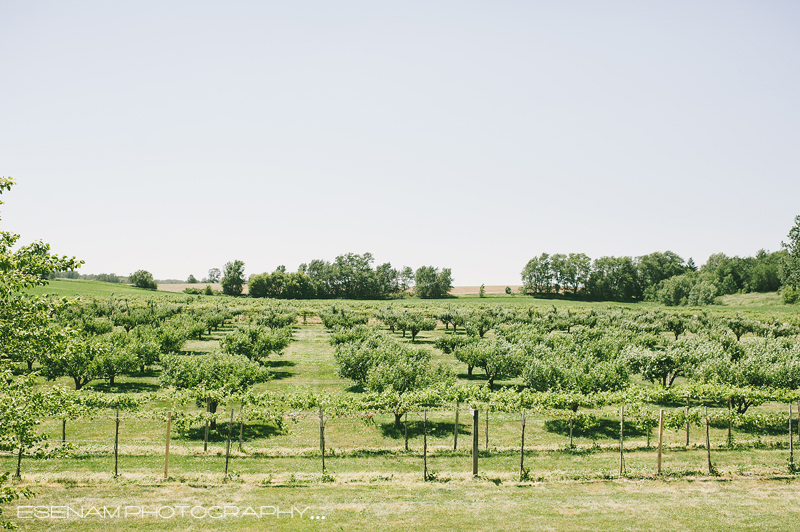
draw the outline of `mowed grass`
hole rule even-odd
[[[315,531],[406,531],[413,530],[452,531],[479,530],[506,531],[529,530],[792,530],[800,520],[800,491],[795,480],[775,481],[743,480],[732,482],[714,480],[558,482],[538,483],[499,483],[485,478],[447,483],[424,483],[379,476],[371,481],[357,484],[296,481],[289,485],[201,479],[194,481],[123,478],[111,480],[61,478],[34,486],[39,492],[38,498],[25,503],[43,507],[68,506],[79,514],[97,508],[99,512],[128,511],[128,518],[74,517],[70,519],[14,519],[26,530],[65,530],[106,531],[110,527],[131,530],[244,530]],[[226,505],[229,517],[214,520],[206,515],[220,515]],[[161,517],[141,516],[141,511],[161,513]],[[16,514],[16,505],[9,509]]]

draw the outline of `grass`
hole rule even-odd
[[[169,297],[169,292],[153,291],[134,287],[126,284],[110,283],[95,281],[71,279],[55,279],[49,281],[47,285],[34,287],[27,292],[38,295],[45,294],[54,294],[64,297],[78,297],[83,296],[106,297],[124,295],[151,296],[158,296]]]
[[[163,480],[165,423],[145,417],[124,415],[120,428],[120,476],[112,477],[114,422],[110,415],[90,420],[70,421],[67,427],[68,455],[46,459],[24,458],[22,483],[38,491],[36,505],[215,505],[303,507],[326,520],[303,518],[228,519],[224,528],[243,530],[267,528],[277,530],[470,530],[563,530],[786,529],[788,524],[800,522],[797,480],[788,473],[785,429],[780,426],[757,434],[734,429],[734,447],[726,448],[726,427],[711,427],[712,458],[720,476],[708,477],[702,429],[692,426],[691,446],[684,448],[684,431],[666,431],[662,478],[655,477],[656,450],[646,446],[646,435],[627,425],[625,445],[626,479],[616,479],[619,463],[617,409],[592,410],[600,422],[592,427],[575,426],[573,448],[568,448],[569,428],[564,420],[533,413],[527,418],[525,463],[530,481],[519,482],[520,420],[518,414],[489,413],[489,450],[485,448],[485,411],[480,414],[480,478],[471,478],[471,430],[466,405],[462,405],[458,452],[452,450],[454,411],[428,412],[428,467],[434,482],[422,482],[422,416],[409,414],[409,451],[404,451],[404,430],[395,428],[392,415],[331,417],[326,424],[327,478],[322,478],[318,418],[311,412],[286,417],[284,428],[256,423],[244,426],[243,453],[234,440],[229,479],[224,478],[226,421],[211,433],[208,453],[204,453],[202,426],[171,437],[170,480]],[[273,378],[256,389],[290,392],[299,388],[357,393],[350,382],[339,378],[327,332],[316,319],[295,327],[295,340],[282,355],[269,359]],[[179,298],[185,296],[90,281],[57,280],[37,291],[72,296],[143,295],[147,297]],[[591,303],[504,296],[480,298],[466,296],[437,304],[537,306],[545,310],[553,307],[642,307],[638,304]],[[157,366],[142,375],[120,376],[113,388],[104,381],[93,381],[86,388],[112,393],[156,391],[160,385]],[[125,521],[125,528],[153,530],[217,529],[216,520],[133,518]],[[74,521],[14,520],[28,530],[76,529],[99,530],[115,524],[107,519],[89,518]],[[420,333],[414,346],[430,351],[434,362],[449,365],[466,382],[465,365],[433,348],[432,342],[445,333],[443,329]],[[758,295],[747,294],[725,301],[738,307],[712,307],[711,312],[770,312],[773,298],[749,305]],[[184,350],[200,355],[215,351],[232,326],[187,343]],[[430,302],[411,299],[388,302],[357,302],[366,309],[389,305],[419,307]],[[52,442],[60,442],[62,422],[52,418],[39,426]],[[15,460],[9,453],[1,453],[0,471],[14,470]],[[766,412],[782,410],[785,405],[767,404],[753,409]],[[482,386],[486,379],[477,368],[471,384]],[[520,380],[498,382],[497,386],[515,386]],[[310,305],[332,305],[337,301],[312,301]],[[150,410],[168,405],[152,401]],[[5,507],[14,516],[16,503]],[[779,305],[780,312],[797,309]],[[68,378],[57,382],[72,387]],[[231,431],[238,440],[238,424]]]
[[[69,506],[77,512],[128,507],[130,517],[114,519],[91,516],[67,520],[39,519],[15,520],[27,530],[75,529],[101,532],[121,525],[134,530],[219,530],[220,519],[190,517],[192,507],[200,517],[213,506],[229,506],[229,517],[223,520],[225,530],[345,530],[349,531],[460,530],[700,530],[788,530],[800,519],[800,497],[795,480],[742,480],[731,482],[714,479],[665,481],[611,480],[579,483],[568,481],[544,483],[499,482],[489,477],[444,483],[438,482],[423,483],[396,477],[377,475],[364,482],[352,483],[336,478],[333,483],[323,483],[319,475],[312,479],[298,479],[278,484],[267,478],[254,484],[235,476],[227,482],[218,476],[164,481],[153,478],[56,478],[33,486],[40,494],[32,503],[41,506]],[[136,515],[143,509],[151,512],[163,507],[162,514],[173,518]],[[257,514],[237,517],[249,508]],[[295,511],[276,518],[276,508],[284,512]],[[182,518],[178,506],[187,507]]]

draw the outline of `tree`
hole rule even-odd
[[[198,280],[192,275],[194,274],[190,274],[187,280],[187,283],[190,284],[197,284],[198,282]]]
[[[226,335],[222,343],[222,351],[231,355],[241,355],[254,362],[262,363],[270,354],[279,352],[289,345],[291,338],[291,328],[272,329],[262,326],[249,326],[238,329],[234,332]]]
[[[533,257],[527,264],[521,273],[523,285],[526,289],[538,293],[543,293],[550,292],[553,284],[553,272],[551,268],[550,255],[546,253],[542,253],[541,257]]]
[[[226,263],[224,267],[224,273],[221,282],[223,294],[237,296],[241,295],[245,283],[244,270],[244,263],[240,260],[234,260],[236,261]]]
[[[790,230],[788,236],[789,242],[782,242],[782,247],[788,251],[788,255],[784,258],[784,268],[786,276],[786,280],[785,284],[790,286],[796,290],[800,287],[800,215],[795,217],[795,224]]]
[[[415,342],[416,336],[422,331],[431,331],[435,329],[436,325],[436,320],[428,318],[418,313],[410,312],[409,313],[405,313],[397,320],[397,327],[404,331],[409,330],[412,336],[412,343]]]
[[[151,273],[145,270],[139,270],[129,276],[129,283],[139,288],[149,289],[153,290],[157,289],[157,284],[153,277]]]
[[[211,268],[208,272],[207,282],[210,283],[216,283],[220,281],[222,275],[221,271],[217,268]]]
[[[269,370],[243,356],[215,353],[203,355],[174,355],[163,357],[161,381],[163,385],[191,391],[197,400],[205,403],[209,413],[215,413],[220,400],[235,393],[244,392],[254,384],[266,381],[269,377]],[[212,420],[212,428],[216,429],[216,422]]]
[[[6,231],[0,231],[0,362],[11,358],[19,360],[33,360],[52,349],[63,340],[64,330],[54,326],[50,317],[69,304],[65,301],[30,295],[25,291],[33,287],[47,285],[50,274],[61,271],[72,271],[84,263],[73,258],[61,257],[50,254],[50,246],[40,241],[13,249],[20,236]],[[1,177],[0,182],[0,193],[10,190],[14,182],[11,178]]]
[[[664,349],[651,350],[638,346],[627,346],[625,353],[632,370],[641,374],[648,382],[658,383],[664,388],[670,388],[677,376],[686,376],[697,362],[697,357],[694,353],[694,344],[690,342],[677,342]]]
[[[59,397],[63,394],[63,390],[58,388],[52,389],[37,388],[34,376],[24,376],[14,377],[11,371],[0,372],[0,450],[17,450],[17,460],[15,478],[21,479],[21,462],[24,455],[39,446],[47,437],[36,431],[36,426],[40,424],[43,418],[50,414],[54,409]]]
[[[602,257],[594,260],[593,269],[587,282],[587,287],[589,294],[593,299],[600,300],[631,301],[641,297],[642,293],[639,281],[639,277],[636,266],[631,257]]]
[[[498,377],[515,377],[519,375],[522,365],[522,359],[520,351],[510,343],[502,339],[495,338],[491,339],[483,339],[478,342],[465,344],[456,348],[455,353],[457,359],[468,364],[468,368],[478,367],[484,370],[490,390],[492,391],[494,382]]]
[[[50,351],[40,357],[42,365],[42,375],[51,380],[64,376],[72,378],[75,386],[75,390],[79,390],[93,380],[101,377],[101,371],[98,362],[105,352],[101,342],[92,337],[73,337],[59,349]]]
[[[432,368],[430,364],[430,352],[421,349],[416,350],[383,334],[372,334],[363,339],[336,345],[334,356],[338,366],[337,373],[340,377],[350,379],[371,391],[380,393],[392,390],[398,396],[394,408],[395,426],[399,428],[404,411],[402,397],[409,392],[451,378],[452,374],[442,367]]]
[[[451,269],[445,267],[441,270],[432,266],[422,266],[415,272],[415,294],[421,298],[441,298],[446,297],[452,288],[452,280]]]
[[[49,245],[39,241],[13,249],[20,236],[6,231],[0,231],[0,363],[5,363],[11,356],[22,355],[38,358],[61,343],[64,337],[63,330],[57,331],[50,318],[67,305],[65,301],[30,295],[27,289],[46,285],[48,277],[56,272],[72,271],[84,263],[75,259],[51,255]],[[36,385],[34,376],[15,376],[7,370],[0,373],[0,447],[6,450],[17,448],[17,462],[16,477],[20,476],[22,455],[43,438],[33,430],[49,412],[47,392]],[[19,490],[9,487],[3,487],[0,491],[0,505],[23,496],[30,497],[34,494],[27,488]],[[0,193],[10,190],[14,183],[12,178],[0,177]],[[0,519],[0,527],[11,528],[11,524]],[[5,474],[0,476],[0,486],[9,478]]]
[[[506,294],[508,295],[512,295],[512,288],[511,290],[510,286],[506,286],[505,291]]]
[[[405,266],[399,271],[399,276],[400,288],[405,291],[412,287],[412,285],[414,282],[414,272],[411,267]]]

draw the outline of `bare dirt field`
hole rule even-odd
[[[453,288],[450,292],[451,295],[458,295],[479,294],[480,288],[479,286],[458,286]],[[505,294],[505,289],[507,285],[484,286],[485,294]],[[518,294],[520,285],[508,285],[512,289],[512,293]]]
[[[206,283],[198,283],[194,284],[184,283],[178,284],[159,284],[158,290],[173,292],[182,292],[187,288],[205,288]],[[480,286],[459,286],[453,288],[450,292],[451,295],[462,295],[479,294]],[[486,294],[505,294],[506,285],[484,286]],[[218,283],[211,283],[212,290],[222,290],[221,285]],[[513,294],[518,294],[519,285],[510,285]],[[248,290],[247,285],[244,285],[243,294],[247,294]]]

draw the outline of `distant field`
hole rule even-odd
[[[137,288],[126,284],[110,283],[96,281],[65,279],[57,279],[49,281],[47,285],[33,288],[29,292],[35,294],[55,294],[68,297],[85,296],[109,297],[113,294],[118,295],[128,294],[141,296],[154,293],[153,291]]]
[[[178,284],[158,284],[158,291],[177,292],[183,292],[187,288],[198,289],[203,289],[209,284],[213,290],[221,291],[222,287],[220,283],[180,283]],[[247,285],[244,285],[243,292],[244,294],[248,294]]]

